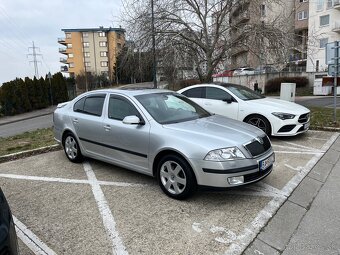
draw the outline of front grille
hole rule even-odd
[[[305,113],[307,114],[303,114],[299,117],[298,122],[300,123],[304,123],[308,122],[310,114],[311,113]]]
[[[262,143],[255,139],[251,142],[250,143],[245,145],[245,147],[250,153],[253,157],[256,157],[264,153],[270,149],[271,148],[271,144],[269,138],[266,136],[262,137],[258,137],[259,140],[263,142]]]
[[[272,170],[273,166],[268,167],[266,170],[263,171],[260,171],[253,173],[245,175],[244,176],[244,183],[252,182],[253,181],[257,180],[262,177],[266,175]]]
[[[289,132],[295,128],[297,126],[295,125],[288,125],[281,127],[278,131],[278,133],[283,132]]]

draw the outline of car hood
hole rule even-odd
[[[309,112],[309,109],[301,105],[283,100],[271,98],[264,98],[262,99],[261,99],[245,101],[246,103],[255,107],[260,107],[258,106],[264,107],[268,110],[270,109],[271,112],[276,112],[274,111],[281,112],[297,114],[301,114]]]
[[[176,132],[177,137],[181,136],[181,139],[190,139],[197,143],[198,141],[202,144],[209,145],[216,148],[219,146],[225,147],[226,146],[234,146],[238,145],[243,144],[252,140],[256,137],[265,135],[263,131],[255,127],[242,122],[218,115],[214,115],[209,117],[195,120],[172,124],[168,124],[163,126],[165,128]]]

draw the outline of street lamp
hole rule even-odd
[[[52,76],[50,72],[48,72],[47,76],[49,80],[49,83],[50,87],[49,85],[50,95],[51,104],[53,107],[53,100],[52,89],[51,80]]]
[[[156,59],[155,40],[155,34],[154,17],[154,0],[151,0],[151,16],[152,34],[152,45],[153,63],[153,88],[157,88],[157,81],[156,72],[157,66]]]

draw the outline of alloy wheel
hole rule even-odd
[[[185,190],[187,183],[186,175],[183,169],[177,162],[171,161],[165,161],[161,167],[160,172],[160,179],[165,189],[170,193],[174,195],[176,195],[180,194]]]

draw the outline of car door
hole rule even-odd
[[[99,142],[100,138],[99,134],[102,127],[103,113],[103,107],[106,95],[105,93],[99,93],[83,97],[74,104],[73,111],[70,117],[74,127],[74,129],[83,149],[89,154],[97,154],[100,149],[97,143]]]
[[[104,156],[111,161],[127,167],[132,168],[137,171],[144,172],[148,172],[149,167],[148,163],[149,145],[149,137],[150,127],[149,122],[145,119],[132,101],[126,97],[119,95],[111,94],[107,106],[107,112],[104,118],[102,128],[102,143],[105,147],[103,153]],[[123,119],[127,116],[133,116],[131,115],[137,116],[141,120],[142,124],[124,124]]]
[[[239,105],[236,99],[235,99],[227,92],[226,91],[219,88],[213,87],[205,87],[205,98],[202,99],[202,106],[207,110],[213,113],[229,117],[234,119],[238,119],[238,115]]]

